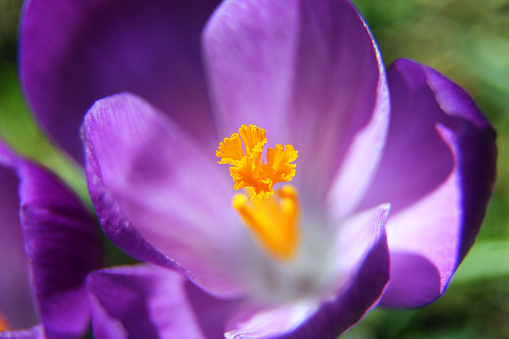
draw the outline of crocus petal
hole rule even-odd
[[[71,337],[78,337],[84,334],[88,328],[89,320],[89,311],[86,290],[84,284],[87,274],[102,265],[102,249],[94,220],[81,203],[57,178],[37,165],[11,154],[10,162],[4,164],[16,170],[20,180],[21,223],[26,253],[30,264],[32,281],[39,318],[48,337],[66,336]]]
[[[129,91],[136,93],[164,111],[172,114],[172,118],[197,137],[213,137],[214,132],[202,69],[200,51],[200,35],[206,20],[220,0],[169,1],[161,0],[90,0],[78,1],[56,0],[32,0],[26,2],[22,23],[20,60],[22,82],[30,104],[38,119],[61,145],[78,159],[82,161],[82,146],[79,139],[79,128],[86,110],[98,99],[118,92]]]
[[[44,325],[46,335],[51,336],[63,335],[80,336],[88,329],[89,313],[84,282],[87,275],[90,271],[97,269],[102,266],[102,248],[94,220],[78,199],[52,175],[39,167],[28,162],[21,162],[18,170],[21,180],[20,194],[21,200],[21,217],[26,249],[31,265],[35,291],[40,317]]]
[[[349,158],[348,165],[353,171],[342,168],[344,181],[337,189],[353,203],[367,185],[379,157],[379,151],[382,147],[388,119],[388,95],[383,66],[373,40],[362,19],[350,2],[343,0],[312,1],[294,0],[289,1],[253,0],[244,1],[230,0],[223,3],[211,18],[204,32],[204,46],[214,101],[224,135],[228,135],[242,124],[253,123],[266,129],[268,139],[275,143],[291,144],[299,151],[298,174],[295,179],[301,189],[312,194],[315,198],[327,192],[344,159]],[[360,132],[364,133],[362,142],[355,141]]]
[[[184,276],[176,272],[153,266],[140,265],[131,267],[121,267],[94,272],[90,275],[88,283],[91,293],[92,314],[94,333],[97,338],[125,338],[129,337],[144,338],[223,338],[225,318],[235,303],[218,300],[208,295],[188,281]]]
[[[344,224],[344,228],[338,235],[338,245],[344,249],[338,248],[337,267],[342,280],[346,278],[347,285],[344,281],[338,282],[338,289],[333,297],[328,297],[326,301],[317,304],[316,300],[302,300],[294,304],[257,311],[241,308],[233,315],[228,326],[227,338],[330,338],[336,338],[347,330],[357,322],[373,307],[378,303],[389,279],[389,255],[384,225],[388,211],[387,204],[361,213],[353,217]]]
[[[387,227],[388,240],[391,251],[391,282],[383,301],[388,306],[416,307],[432,302],[443,293],[453,273],[471,246],[482,222],[491,193],[495,175],[496,146],[494,132],[472,100],[462,89],[432,69],[407,60],[399,60],[390,69],[388,78],[390,87],[392,111],[388,141],[383,160],[363,203],[367,206],[389,201],[393,208]]]
[[[91,197],[105,233],[119,246],[131,254],[145,261],[178,268],[198,284],[215,293],[232,295],[238,293],[238,287],[225,272],[230,269],[229,265],[237,259],[230,256],[242,243],[238,237],[249,237],[242,228],[238,226],[231,205],[231,180],[212,153],[208,154],[177,126],[143,100],[131,94],[120,94],[97,102],[86,116],[83,131],[87,156],[87,173]]]
[[[0,214],[2,219],[0,243],[0,318],[2,315],[9,328],[13,329],[28,328],[36,324],[36,316],[33,303],[29,277],[29,263],[25,251],[22,231],[19,218],[18,179],[11,169],[0,166]],[[12,161],[11,156],[0,141],[0,163],[3,165]]]

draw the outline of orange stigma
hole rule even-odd
[[[248,187],[252,188],[252,197],[261,198],[266,198],[274,194],[273,185],[280,182],[286,182],[291,181],[296,172],[295,168],[297,164],[290,164],[298,158],[298,153],[292,145],[284,145],[278,144],[273,148],[267,149],[266,161],[262,157],[263,147],[267,142],[265,130],[253,125],[242,125],[239,129],[239,133],[234,133],[228,138],[224,138],[215,154],[222,159],[217,163],[222,164],[231,164],[230,173],[234,182],[234,189],[237,190]],[[244,149],[242,148],[241,139],[244,144]]]

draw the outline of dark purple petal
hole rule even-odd
[[[223,136],[228,136],[243,124],[256,124],[266,129],[269,144],[290,143],[299,151],[296,181],[301,190],[322,197],[339,171],[344,182],[337,187],[338,192],[349,196],[348,202],[354,203],[367,184],[377,162],[383,143],[388,120],[388,94],[384,71],[376,46],[362,19],[350,2],[344,0],[310,1],[297,0],[285,1],[257,0],[241,1],[231,0],[223,3],[212,17],[204,32],[204,46],[214,100]],[[364,141],[354,143],[360,132]],[[342,163],[348,163],[349,172],[347,168],[339,168]]]
[[[91,196],[104,231],[112,241],[129,253],[145,261],[178,268],[199,285],[215,293],[232,295],[239,292],[239,287],[226,272],[234,270],[232,264],[240,259],[230,256],[242,244],[241,239],[249,237],[239,225],[231,207],[232,190],[229,175],[217,162],[213,152],[207,153],[202,147],[198,147],[187,134],[147,103],[132,94],[121,94],[98,101],[87,114],[83,130],[87,159],[87,173]]]
[[[125,337],[148,338],[223,338],[225,318],[235,303],[218,300],[208,295],[188,281],[184,276],[176,272],[152,266],[133,266],[131,267],[121,267],[94,272],[89,277],[89,288],[91,292],[91,299],[94,333],[97,338],[120,338]]]
[[[393,208],[387,227],[388,241],[394,259],[392,263],[391,280],[383,304],[391,306],[416,307],[433,301],[443,293],[453,273],[473,243],[483,219],[490,198],[494,180],[496,156],[495,133],[471,99],[462,89],[432,69],[407,60],[399,60],[390,69],[388,78],[390,87],[392,111],[387,147],[378,172],[362,206],[374,205],[383,202],[390,202]],[[412,286],[422,286],[417,291]]]
[[[118,92],[130,91],[141,96],[165,112],[171,114],[174,120],[186,128],[191,134],[204,139],[215,137],[201,64],[200,45],[200,35],[206,20],[220,0],[167,1],[163,0],[88,0],[78,1],[56,0],[32,0],[26,1],[21,30],[21,46],[20,57],[22,82],[30,104],[38,119],[58,142],[77,159],[82,160],[82,146],[79,139],[79,129],[86,111],[96,100]]]
[[[346,287],[342,284],[333,298],[319,304],[308,301],[302,301],[293,305],[288,305],[271,309],[259,310],[239,309],[230,321],[228,327],[227,338],[303,338],[336,338],[345,332],[361,319],[370,309],[376,306],[382,295],[389,279],[389,255],[384,225],[388,211],[387,206],[380,206],[359,216],[354,222],[344,226],[348,228],[341,237],[345,239],[340,244],[346,247],[344,252],[338,251],[338,256],[342,255],[347,257],[351,256],[353,261],[359,261],[349,266],[355,270],[351,276]],[[353,235],[362,233],[371,240],[368,245],[363,239],[353,239]],[[360,232],[353,226],[364,226],[365,230]],[[358,245],[347,244],[346,239]],[[362,256],[355,254],[362,249]],[[338,262],[344,261],[339,257]]]
[[[102,266],[102,248],[94,220],[76,197],[53,176],[36,165],[22,161],[18,170],[21,180],[20,192],[21,202],[21,217],[27,254],[31,262],[33,280],[40,318],[48,336],[80,336],[88,329],[89,319],[89,312],[84,283],[87,273]]]
[[[16,170],[20,179],[19,191],[21,210],[21,223],[24,239],[24,245],[30,266],[33,289],[39,317],[47,337],[79,337],[85,333],[89,324],[89,312],[86,289],[84,285],[85,279],[89,272],[100,267],[102,263],[102,249],[94,220],[81,203],[57,178],[39,166],[13,155],[8,165]]]
[[[1,217],[0,258],[0,317],[3,316],[11,329],[29,328],[37,323],[32,297],[32,292],[29,277],[29,263],[25,252],[24,245],[23,235],[19,218],[19,209],[18,188],[19,180],[13,171],[0,165],[0,213]],[[7,164],[11,166],[12,159],[11,155],[0,141],[0,163],[3,165]]]

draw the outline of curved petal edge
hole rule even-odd
[[[392,110],[387,147],[378,172],[367,194],[366,205],[389,201],[395,207],[387,225],[387,231],[389,247],[394,258],[391,270],[391,282],[382,302],[384,306],[399,307],[419,307],[434,301],[443,294],[454,272],[472,246],[481,226],[492,193],[495,177],[497,151],[495,141],[496,134],[468,94],[455,84],[433,69],[405,59],[395,61],[388,73]],[[427,268],[413,274],[407,274],[423,264]],[[419,290],[411,289],[411,285],[423,287]],[[410,289],[419,295],[412,296]]]

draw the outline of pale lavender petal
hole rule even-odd
[[[97,338],[125,338],[129,337],[146,338],[223,338],[225,318],[237,303],[218,300],[208,295],[188,281],[184,276],[176,272],[153,266],[133,266],[131,267],[121,267],[94,272],[89,277],[89,288],[91,292],[91,298],[94,333]]]
[[[215,13],[206,28],[204,35],[204,47],[214,101],[223,135],[228,136],[242,124],[256,124],[266,129],[269,144],[292,144],[299,152],[295,182],[304,191],[320,198],[330,187],[331,182],[341,170],[343,181],[337,188],[337,194],[344,195],[346,201],[355,203],[367,184],[377,162],[384,138],[388,117],[388,97],[384,71],[376,46],[362,19],[350,2],[343,0],[312,1],[294,0],[285,2],[265,0],[231,1],[223,3]],[[343,162],[354,171],[339,167]],[[357,138],[360,131],[365,135]]]
[[[389,215],[391,208],[390,204],[382,204],[382,205],[356,213],[343,220],[338,227],[335,237],[334,250],[334,264],[335,270],[340,278],[348,282],[359,269],[366,256],[379,240],[385,232],[384,226]]]
[[[198,137],[216,139],[201,65],[200,36],[203,26],[219,0],[172,1],[160,0],[88,0],[78,1],[56,0],[32,0],[26,2],[21,29],[21,41],[20,62],[22,82],[30,104],[37,118],[60,144],[78,159],[82,159],[82,146],[79,139],[79,129],[86,111],[95,101],[108,95],[124,91],[130,91],[139,95],[172,116],[175,121],[188,129],[190,133]]]
[[[344,225],[345,229],[338,235],[338,245],[343,246],[344,252],[338,248],[337,257],[338,271],[347,278],[347,284],[339,277],[338,288],[335,295],[322,302],[307,299],[285,306],[259,310],[246,308],[240,308],[232,317],[228,325],[227,338],[303,338],[336,338],[355,324],[372,308],[378,303],[389,279],[389,255],[386,235],[383,225],[386,219],[388,210],[386,206],[381,206],[354,217]],[[346,258],[352,259],[350,264],[344,265]]]
[[[232,190],[231,178],[218,163],[213,152],[207,153],[202,147],[198,147],[188,135],[146,102],[131,94],[120,94],[97,102],[86,116],[83,132],[87,154],[87,172],[91,197],[105,233],[118,245],[129,253],[145,261],[178,268],[199,285],[221,295],[231,295],[239,293],[239,287],[232,277],[235,262],[239,259],[231,256],[242,243],[241,239],[249,238],[240,226],[231,206]]]
[[[482,222],[491,193],[495,175],[496,148],[494,131],[484,118],[469,96],[457,86],[432,69],[407,60],[398,60],[389,72],[392,111],[387,147],[378,172],[362,206],[368,206],[389,201],[393,208],[387,227],[388,241],[394,260],[392,264],[391,281],[386,296],[383,301],[385,305],[416,307],[432,302],[443,293],[453,273],[471,246]],[[421,286],[418,291],[413,286]],[[415,267],[424,267],[420,271]]]

